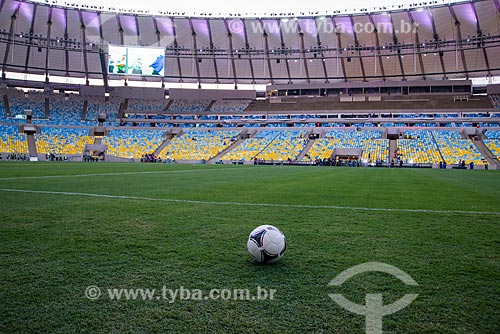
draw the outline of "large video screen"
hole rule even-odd
[[[131,75],[156,76],[164,76],[164,48],[131,47],[115,46],[110,45],[108,53],[108,74]]]

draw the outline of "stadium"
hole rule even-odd
[[[320,1],[276,3],[179,3],[116,1],[0,0],[0,181],[1,333],[498,333],[500,329],[500,128],[500,0],[360,1],[326,4]],[[260,224],[283,234],[281,257],[269,265],[255,263],[246,248]],[[264,259],[267,250],[259,238],[254,247]]]

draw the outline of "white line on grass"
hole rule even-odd
[[[413,209],[397,208],[384,208],[362,207],[341,206],[323,205],[282,204],[272,203],[259,203],[237,202],[228,202],[206,201],[178,199],[154,198],[131,196],[115,195],[88,193],[51,191],[14,189],[0,188],[0,191],[9,192],[58,195],[80,196],[89,197],[130,200],[149,201],[176,203],[181,203],[205,205],[221,205],[238,206],[261,207],[301,208],[310,209],[327,209],[340,210],[363,211],[399,212],[416,213],[458,214],[483,215],[500,215],[500,212],[490,211],[474,211],[452,210]]]
[[[0,181],[9,180],[35,179],[40,179],[63,178],[80,177],[103,176],[128,175],[147,174],[177,173],[195,172],[206,171],[234,170],[249,169],[252,167],[245,167],[241,168],[218,168],[196,169],[177,170],[159,171],[153,171],[131,172],[123,172],[103,173],[81,174],[56,175],[38,176],[28,176],[10,177],[0,178]]]

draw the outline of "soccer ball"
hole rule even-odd
[[[277,262],[283,255],[286,249],[286,243],[284,234],[277,228],[271,225],[261,225],[253,230],[250,234],[247,243],[247,248],[250,254],[257,263],[263,263],[267,264]]]

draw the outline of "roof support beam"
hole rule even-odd
[[[380,52],[380,41],[378,31],[376,27],[375,23],[371,14],[367,14],[370,22],[374,28],[373,32],[375,35],[376,47],[374,51],[375,53],[375,57],[378,58],[374,61],[377,62],[378,60],[379,65],[382,75],[383,81],[386,81],[384,65],[383,64],[382,56],[379,53],[377,56],[377,51]]]
[[[107,93],[109,89],[108,74],[108,64],[105,63],[105,55],[104,57],[105,52],[103,44],[104,44],[103,28],[101,16],[99,12],[98,11],[97,16],[97,17],[99,25],[99,30],[100,42],[98,46],[99,56],[101,63],[101,69],[104,86]]]
[[[124,31],[121,23],[120,16],[121,15],[116,15],[116,19],[118,28],[120,41],[120,45],[125,45],[124,40]]]
[[[193,25],[191,19],[187,19],[190,27],[192,39],[193,60],[195,61],[195,65],[196,73],[198,81],[198,88],[201,88],[201,81],[199,64],[202,60],[202,58],[200,58],[198,54],[197,39],[197,35]]]
[[[29,43],[27,49],[25,60],[25,68],[24,70],[27,74],[28,70],[28,66],[30,58],[31,48],[33,42],[34,28],[35,18],[38,6],[38,4],[33,4],[33,8],[32,17],[30,24],[30,28],[29,35],[30,33],[29,39]]]
[[[428,13],[431,20],[431,22],[433,33],[434,42],[437,48],[440,48],[439,36],[436,28],[434,19],[431,11],[428,8]],[[439,57],[441,65],[443,75],[443,79],[447,79],[446,70],[444,63],[443,54],[442,50],[438,50],[439,54]]]
[[[230,59],[233,76],[235,88],[236,90],[237,88],[237,83],[238,85],[237,79],[237,75],[235,62],[234,57],[234,52],[232,34],[229,28],[229,27],[228,23],[226,19],[223,20],[228,40],[228,44],[229,48],[228,57],[229,57],[228,62]]]
[[[264,31],[263,33],[264,43],[264,48],[265,46],[264,52],[264,56],[266,59],[267,64],[271,83],[272,85],[274,82],[272,71],[272,68],[270,58],[269,52],[270,54],[269,47],[268,36],[267,32]]]
[[[141,46],[142,45],[140,35],[140,29],[138,20],[138,16],[136,15],[134,15],[134,22],[136,26],[137,43],[137,45]]]
[[[363,58],[361,54],[361,47],[358,40],[356,30],[355,32],[354,26],[354,22],[353,17],[354,16],[350,15],[350,19],[351,25],[353,28],[353,36],[355,44],[355,49],[357,50],[357,54],[359,59],[362,73],[364,83],[365,81],[366,83],[366,74],[364,65]]]
[[[69,58],[68,41],[69,37],[68,30],[68,19],[67,10],[65,7],[64,12],[65,22],[64,39],[65,59],[65,64],[66,76],[69,77]]]
[[[9,35],[8,42],[6,46],[4,56],[2,68],[2,77],[6,76],[5,75],[5,65],[7,64],[8,58],[8,54],[9,56],[11,46],[14,42],[15,37],[14,34],[15,34],[14,29],[15,24],[19,10],[20,6],[20,2],[11,17],[10,27],[9,30]]]
[[[488,56],[485,48],[483,42],[483,34],[480,25],[479,19],[478,17],[476,8],[474,3],[471,3],[470,5],[475,16],[476,20],[477,37],[479,38],[479,43],[478,41],[477,47],[482,49],[482,51],[485,63],[487,67],[488,75],[491,76],[491,70]],[[498,6],[498,0],[494,3]]]
[[[154,28],[157,41],[157,46],[160,47],[161,47],[161,35],[160,31],[158,27],[157,19],[154,17],[152,17],[152,20]]]
[[[219,76],[218,72],[217,59],[214,47],[212,32],[210,24],[210,20],[206,20],[206,22],[208,29],[209,42],[210,52],[213,58],[214,69],[215,71],[216,83],[219,83]]]
[[[392,34],[394,47],[396,48],[398,57],[397,57],[399,62],[402,78],[403,81],[407,80],[406,79],[406,78],[403,65],[401,51],[398,44],[399,44],[393,20],[392,15],[389,15],[391,25],[392,29]]]
[[[86,28],[81,10],[78,10],[78,14],[80,23],[81,33],[81,50],[82,54],[85,73],[86,79],[86,85],[89,85],[88,64],[87,55],[86,32]]]
[[[307,60],[307,55],[305,47],[304,36],[304,32],[303,32],[301,27],[300,24],[297,24],[299,30],[299,34],[300,42],[301,52],[303,59],[304,68],[306,75],[306,82],[309,83],[311,82],[309,72],[308,64]]]
[[[158,47],[161,47],[161,34],[158,25],[158,23],[155,17],[152,17],[152,20],[155,33],[156,37],[156,42]],[[164,75],[161,79],[162,87],[163,89],[165,86],[164,79]],[[138,23],[137,21],[137,26],[139,27]]]
[[[500,12],[500,0],[494,0],[494,3],[496,7],[498,12]]]
[[[45,70],[45,80],[47,84],[49,81],[49,55],[51,40],[51,36],[52,18],[53,8],[49,7],[48,11],[47,32],[47,42],[46,49]]]
[[[337,59],[341,58],[340,59],[341,65],[344,78],[344,81],[347,82],[347,76],[344,60],[345,59],[341,56],[339,56],[341,52],[342,48],[341,38],[340,36],[341,32],[339,30],[335,29],[336,32],[335,32],[337,39]],[[334,18],[332,17],[331,19],[334,27],[337,27],[336,23]]]
[[[3,0],[1,1],[0,2],[0,13],[1,13],[3,9],[6,2],[7,1]]]
[[[288,83],[291,84],[292,82],[291,74],[288,56],[288,52],[287,52],[285,43],[284,42],[283,32],[281,26],[281,19],[280,21],[278,18],[277,23],[279,27],[280,39],[280,49],[281,47],[280,56],[283,54],[285,55],[285,64],[287,72],[288,79]]]
[[[316,19],[313,21],[315,22],[316,34],[317,44],[317,48],[314,53],[317,57],[317,53],[319,52],[324,75],[325,79],[325,83],[329,83],[328,75],[324,53],[321,39],[320,38],[319,30],[319,26]]]
[[[252,84],[254,84],[256,83],[255,79],[255,75],[253,65],[252,58],[250,52],[247,53],[250,67],[252,79]],[[248,51],[249,49],[249,43],[246,25],[245,26],[245,22],[242,18],[243,24],[243,29],[245,41],[245,47]]]
[[[173,42],[176,56],[178,68],[179,78],[179,82],[182,83],[183,81],[182,69],[181,65],[180,56],[179,47],[177,39],[177,35],[176,31],[174,18],[171,18],[171,24],[174,40]]]
[[[422,75],[423,79],[426,80],[426,75],[423,60],[422,55],[420,52],[420,40],[418,31],[418,27],[415,23],[414,19],[412,15],[412,11],[408,11],[408,16],[412,27],[415,27],[415,35],[414,33],[415,39],[415,43],[414,48],[416,49],[416,53],[418,57]]]
[[[457,51],[459,47],[460,49],[460,53],[461,55],[463,68],[465,72],[466,78],[467,79],[469,79],[469,77],[466,60],[463,47],[462,46],[462,36],[461,31],[460,22],[457,17],[454,9],[453,6],[448,6],[449,10],[452,17],[453,18],[456,30],[456,49]]]

